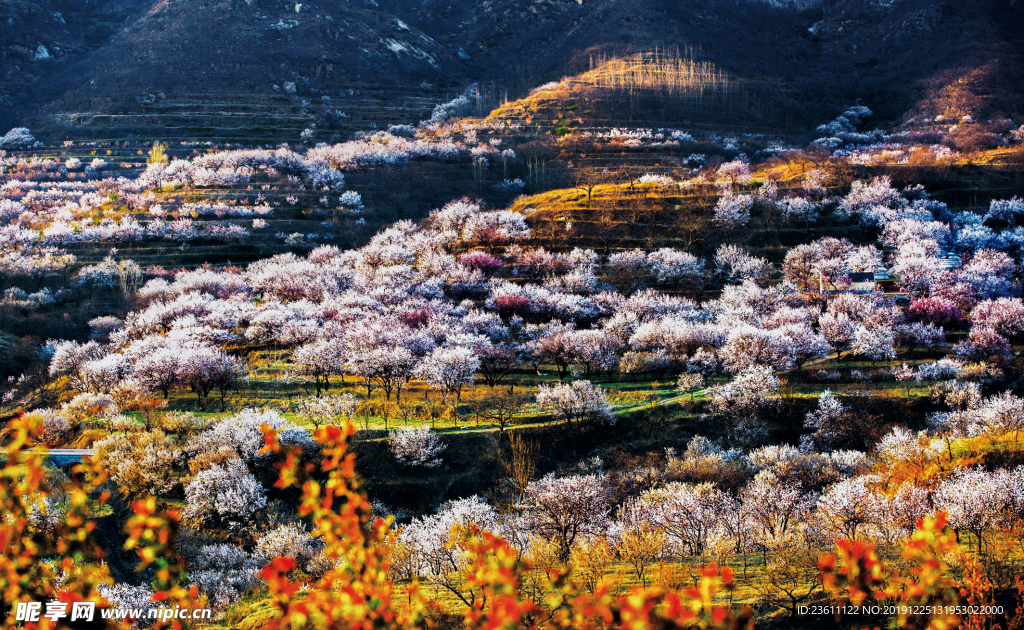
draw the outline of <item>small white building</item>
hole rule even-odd
[[[849,289],[850,292],[857,293],[865,293],[872,292],[877,290],[877,273],[866,272],[860,273],[851,273],[850,276],[851,283]]]

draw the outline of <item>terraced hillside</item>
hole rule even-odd
[[[623,58],[591,57],[591,70],[534,89],[524,98],[502,104],[488,116],[488,121],[500,121],[525,134],[605,134],[618,127],[649,128],[685,128],[689,130],[738,131],[768,128],[793,131],[806,129],[806,112],[785,88],[757,81],[746,80],[724,72],[713,63],[696,59],[692,51],[682,55],[678,49],[640,53]]]
[[[141,97],[137,108],[130,110],[119,108],[116,98],[108,96],[87,99],[81,109],[55,114],[49,126],[42,128],[42,132],[61,137],[65,135],[102,141],[129,138],[157,138],[172,142],[203,138],[218,142],[274,141],[297,142],[305,129],[315,129],[319,140],[335,140],[350,136],[354,131],[427,119],[440,97],[437,91],[418,88],[400,88],[355,84],[344,84],[312,101],[289,94],[279,86],[264,95],[231,91],[200,93],[188,92],[149,94]]]

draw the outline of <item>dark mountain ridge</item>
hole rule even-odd
[[[873,108],[882,120],[896,122],[907,115],[1012,115],[1022,110],[1024,77],[1024,10],[1011,0],[839,0],[785,5],[745,0],[490,0],[475,3],[440,0],[97,0],[72,4],[62,0],[8,0],[0,5],[2,124],[23,124],[52,137],[140,135],[225,136],[225,129],[245,130],[256,137],[292,137],[327,111],[342,115],[341,133],[365,125],[414,122],[429,115],[430,108],[474,80],[487,84],[494,103],[521,95],[538,84],[587,69],[593,58],[670,48],[690,50],[736,76],[777,83],[807,108],[808,125],[857,99]]]

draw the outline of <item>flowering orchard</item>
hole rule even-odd
[[[456,118],[472,109],[473,90],[437,107],[430,121],[302,149],[229,149],[171,157],[158,145],[146,164],[66,147],[73,156],[0,156],[1,313],[19,334],[0,333],[0,347],[21,361],[1,387],[5,426],[4,605],[93,600],[103,609],[209,608],[220,627],[727,627],[831,620],[838,605],[865,611],[870,625],[920,628],[983,627],[972,606],[998,621],[1017,614],[1024,525],[1024,399],[1020,381],[1024,310],[1018,277],[1024,254],[1024,203],[1008,188],[967,201],[939,185],[915,185],[905,166],[959,168],[935,121],[910,121],[892,132],[865,130],[871,111],[855,106],[819,128],[820,140],[800,148],[758,136],[619,127],[536,140],[499,111],[484,120]],[[461,163],[485,199],[437,192],[428,213],[391,211],[378,176]],[[44,467],[42,449],[87,449],[89,460],[75,470]],[[673,162],[673,168],[601,167],[610,155]],[[4,141],[21,152],[36,142],[19,130]],[[146,258],[146,243],[164,248],[159,258]],[[174,618],[151,625],[184,627],[192,622]]]
[[[375,517],[354,473],[355,458],[346,450],[353,428],[325,427],[316,432],[317,448],[323,459],[308,457],[308,446],[285,446],[280,433],[263,424],[258,455],[276,463],[275,490],[301,487],[298,515],[312,524],[308,535],[302,526],[278,527],[260,538],[251,554],[225,544],[203,547],[198,557],[182,558],[186,530],[178,530],[178,511],[160,511],[152,498],[133,503],[125,548],[138,554],[140,574],[151,576],[151,587],[113,582],[94,535],[96,512],[109,498],[101,468],[80,465],[74,482],[46,482],[40,457],[27,450],[39,432],[38,421],[28,416],[13,422],[0,494],[9,517],[4,528],[5,606],[45,597],[60,602],[93,601],[103,609],[135,603],[143,611],[156,602],[196,608],[227,605],[235,588],[260,590],[271,604],[262,628],[413,627],[436,624],[441,611],[417,576],[444,584],[461,598],[456,616],[469,627],[597,628],[602,627],[750,627],[751,612],[726,606],[721,598],[733,588],[733,571],[710,564],[699,572],[692,589],[638,588],[617,596],[606,580],[589,590],[576,579],[575,569],[544,568],[496,533],[502,519],[472,500],[447,508],[441,515],[410,524],[395,535],[388,520]],[[992,585],[975,562],[959,547],[942,514],[917,519],[917,530],[903,546],[905,568],[895,569],[877,557],[874,545],[841,537],[835,554],[820,557],[818,579],[841,606],[896,607],[899,627],[948,627],[972,618],[959,610],[968,605],[998,608],[991,599]],[[573,536],[597,533],[604,524],[606,505],[601,499],[599,477],[575,481],[544,478],[528,495],[539,532],[549,528],[565,544],[574,545]],[[715,503],[712,491],[688,495],[657,518],[688,538],[685,516],[699,514]],[[43,548],[31,542],[31,535],[48,527],[75,534],[76,547]],[[41,519],[57,497],[70,497],[60,518]],[[56,614],[23,627],[60,627]],[[783,514],[775,515],[776,527],[786,518],[790,499],[777,495]],[[158,621],[160,627],[191,628],[189,620]],[[960,583],[948,576],[954,562],[966,570]],[[628,553],[630,532],[623,531],[622,553]],[[43,561],[53,554],[66,560],[54,566]],[[577,526],[559,515],[576,513]],[[560,488],[575,485],[569,496]]]

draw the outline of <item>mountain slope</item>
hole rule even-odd
[[[102,0],[96,10],[117,2],[137,8],[119,32],[90,53],[76,29],[52,27],[51,40],[71,39],[55,49],[76,51],[67,67],[54,74],[39,73],[30,90],[4,79],[0,94],[25,105],[12,108],[8,123],[30,124],[50,138],[84,135],[292,139],[327,112],[337,114],[331,134],[345,133],[368,126],[422,120],[434,105],[471,81],[482,81],[488,110],[543,83],[589,70],[596,59],[665,49],[689,50],[735,77],[772,84],[792,103],[786,123],[798,120],[809,129],[859,98],[885,121],[896,122],[908,115],[971,114],[977,117],[1024,112],[1024,8],[1013,0],[824,0],[811,9],[746,0],[488,0],[477,2],[424,0],[136,0]],[[47,41],[42,34],[23,38],[20,55],[32,54],[34,40]]]
[[[983,110],[1024,110],[1022,60],[1024,49],[1024,6],[1012,0],[826,0],[818,8],[798,10],[764,2],[727,0],[559,0],[488,0],[478,3],[451,3],[441,0],[410,3],[405,0],[382,0],[391,12],[408,11],[409,19],[450,48],[462,47],[471,58],[466,62],[482,76],[494,77],[519,95],[531,87],[588,69],[590,58],[603,53],[623,55],[666,47],[693,47],[724,70],[740,77],[771,80],[790,86],[812,104],[840,108],[858,98],[867,101],[886,119],[895,120],[922,100],[933,99],[937,92],[969,75]]]
[[[0,124],[10,106],[27,99],[32,92],[64,69],[67,65],[104,46],[112,35],[136,18],[153,0],[93,0],[89,2],[74,0],[3,0],[0,4]]]
[[[97,51],[80,59],[36,90],[31,106],[44,105],[37,123],[45,130],[108,129],[112,137],[124,132],[177,131],[184,136],[223,132],[227,127],[273,134],[279,122],[285,130],[311,123],[318,111],[339,106],[326,100],[356,95],[349,90],[372,89],[371,105],[384,113],[391,105],[401,109],[404,100],[428,97],[412,106],[420,114],[441,97],[436,92],[457,60],[428,36],[385,12],[342,2],[311,0],[303,3],[223,0],[160,0]],[[395,91],[396,103],[388,103],[389,91]]]

